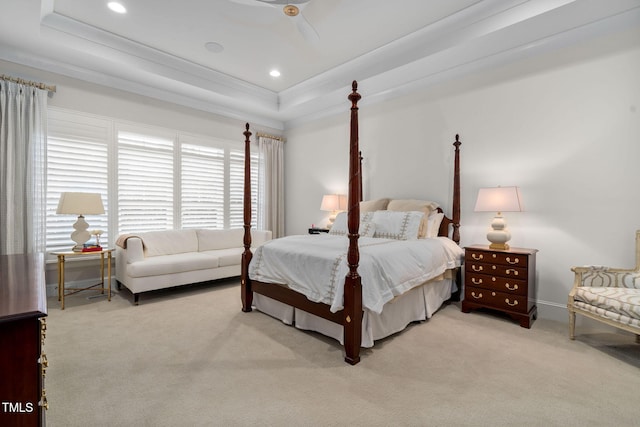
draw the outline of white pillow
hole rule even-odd
[[[373,221],[375,224],[375,232],[374,237],[402,240],[410,240],[417,239],[421,221],[424,215],[422,212],[412,211],[408,212],[392,211],[377,211],[373,213]]]
[[[427,231],[426,238],[436,238],[439,233],[440,226],[444,217],[444,213],[433,212],[428,216],[427,221]]]
[[[374,237],[376,228],[375,223],[371,220],[372,218],[368,218],[368,220],[366,221],[361,221],[359,229],[359,235],[362,237]],[[372,217],[372,213],[366,213],[368,214]]]
[[[374,237],[375,225],[371,222],[373,215],[372,211],[365,213],[361,213],[360,218],[359,235],[363,237]],[[329,232],[330,235],[348,235],[347,211],[343,211],[338,214]]]
[[[428,225],[427,222],[428,215],[436,211],[438,205],[436,202],[423,200],[411,199],[391,199],[387,205],[386,210],[393,211],[402,211],[400,212],[416,211],[424,213],[424,215],[418,233],[418,238],[426,238]]]

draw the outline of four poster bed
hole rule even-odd
[[[355,80],[348,98],[351,102],[351,112],[348,211],[339,215],[329,235],[290,236],[273,240],[257,248],[255,255],[251,252],[250,130],[247,123],[245,133],[244,251],[242,255],[241,280],[242,311],[251,312],[253,307],[299,328],[317,331],[339,340],[344,346],[346,363],[355,364],[360,361],[360,347],[373,347],[373,341],[400,331],[411,322],[428,318],[454,293],[461,292],[457,287],[463,254],[459,244],[460,201],[459,138],[455,139],[454,182],[452,218],[446,217],[435,203],[411,200],[389,201],[379,210],[371,209],[369,202],[362,202],[361,169],[358,134],[358,102],[360,98]],[[361,217],[361,205],[365,207]]]

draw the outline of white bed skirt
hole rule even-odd
[[[446,278],[441,280],[432,281],[411,290],[387,303],[384,307],[382,313],[378,314],[365,309],[363,314],[362,331],[362,347],[368,348],[373,347],[374,341],[387,337],[404,329],[412,322],[425,320],[431,317],[452,294],[456,289],[455,280]],[[253,300],[253,307],[262,312],[280,320],[285,324],[292,325],[300,329],[314,331],[335,339],[343,345],[343,327],[337,324],[309,313],[256,293]]]

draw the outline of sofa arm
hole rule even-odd
[[[119,247],[118,250],[122,250],[124,254],[123,260],[126,260],[126,263],[131,263],[144,260],[144,252],[142,240],[138,237],[131,237],[127,239],[127,248],[125,249]]]

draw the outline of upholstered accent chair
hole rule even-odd
[[[575,323],[576,313],[587,317],[636,334],[636,342],[640,344],[640,229],[636,233],[636,265],[634,269],[625,269],[602,266],[593,266],[575,267],[571,269],[575,274],[574,284],[568,298],[569,322],[569,331],[570,339],[575,339]]]

